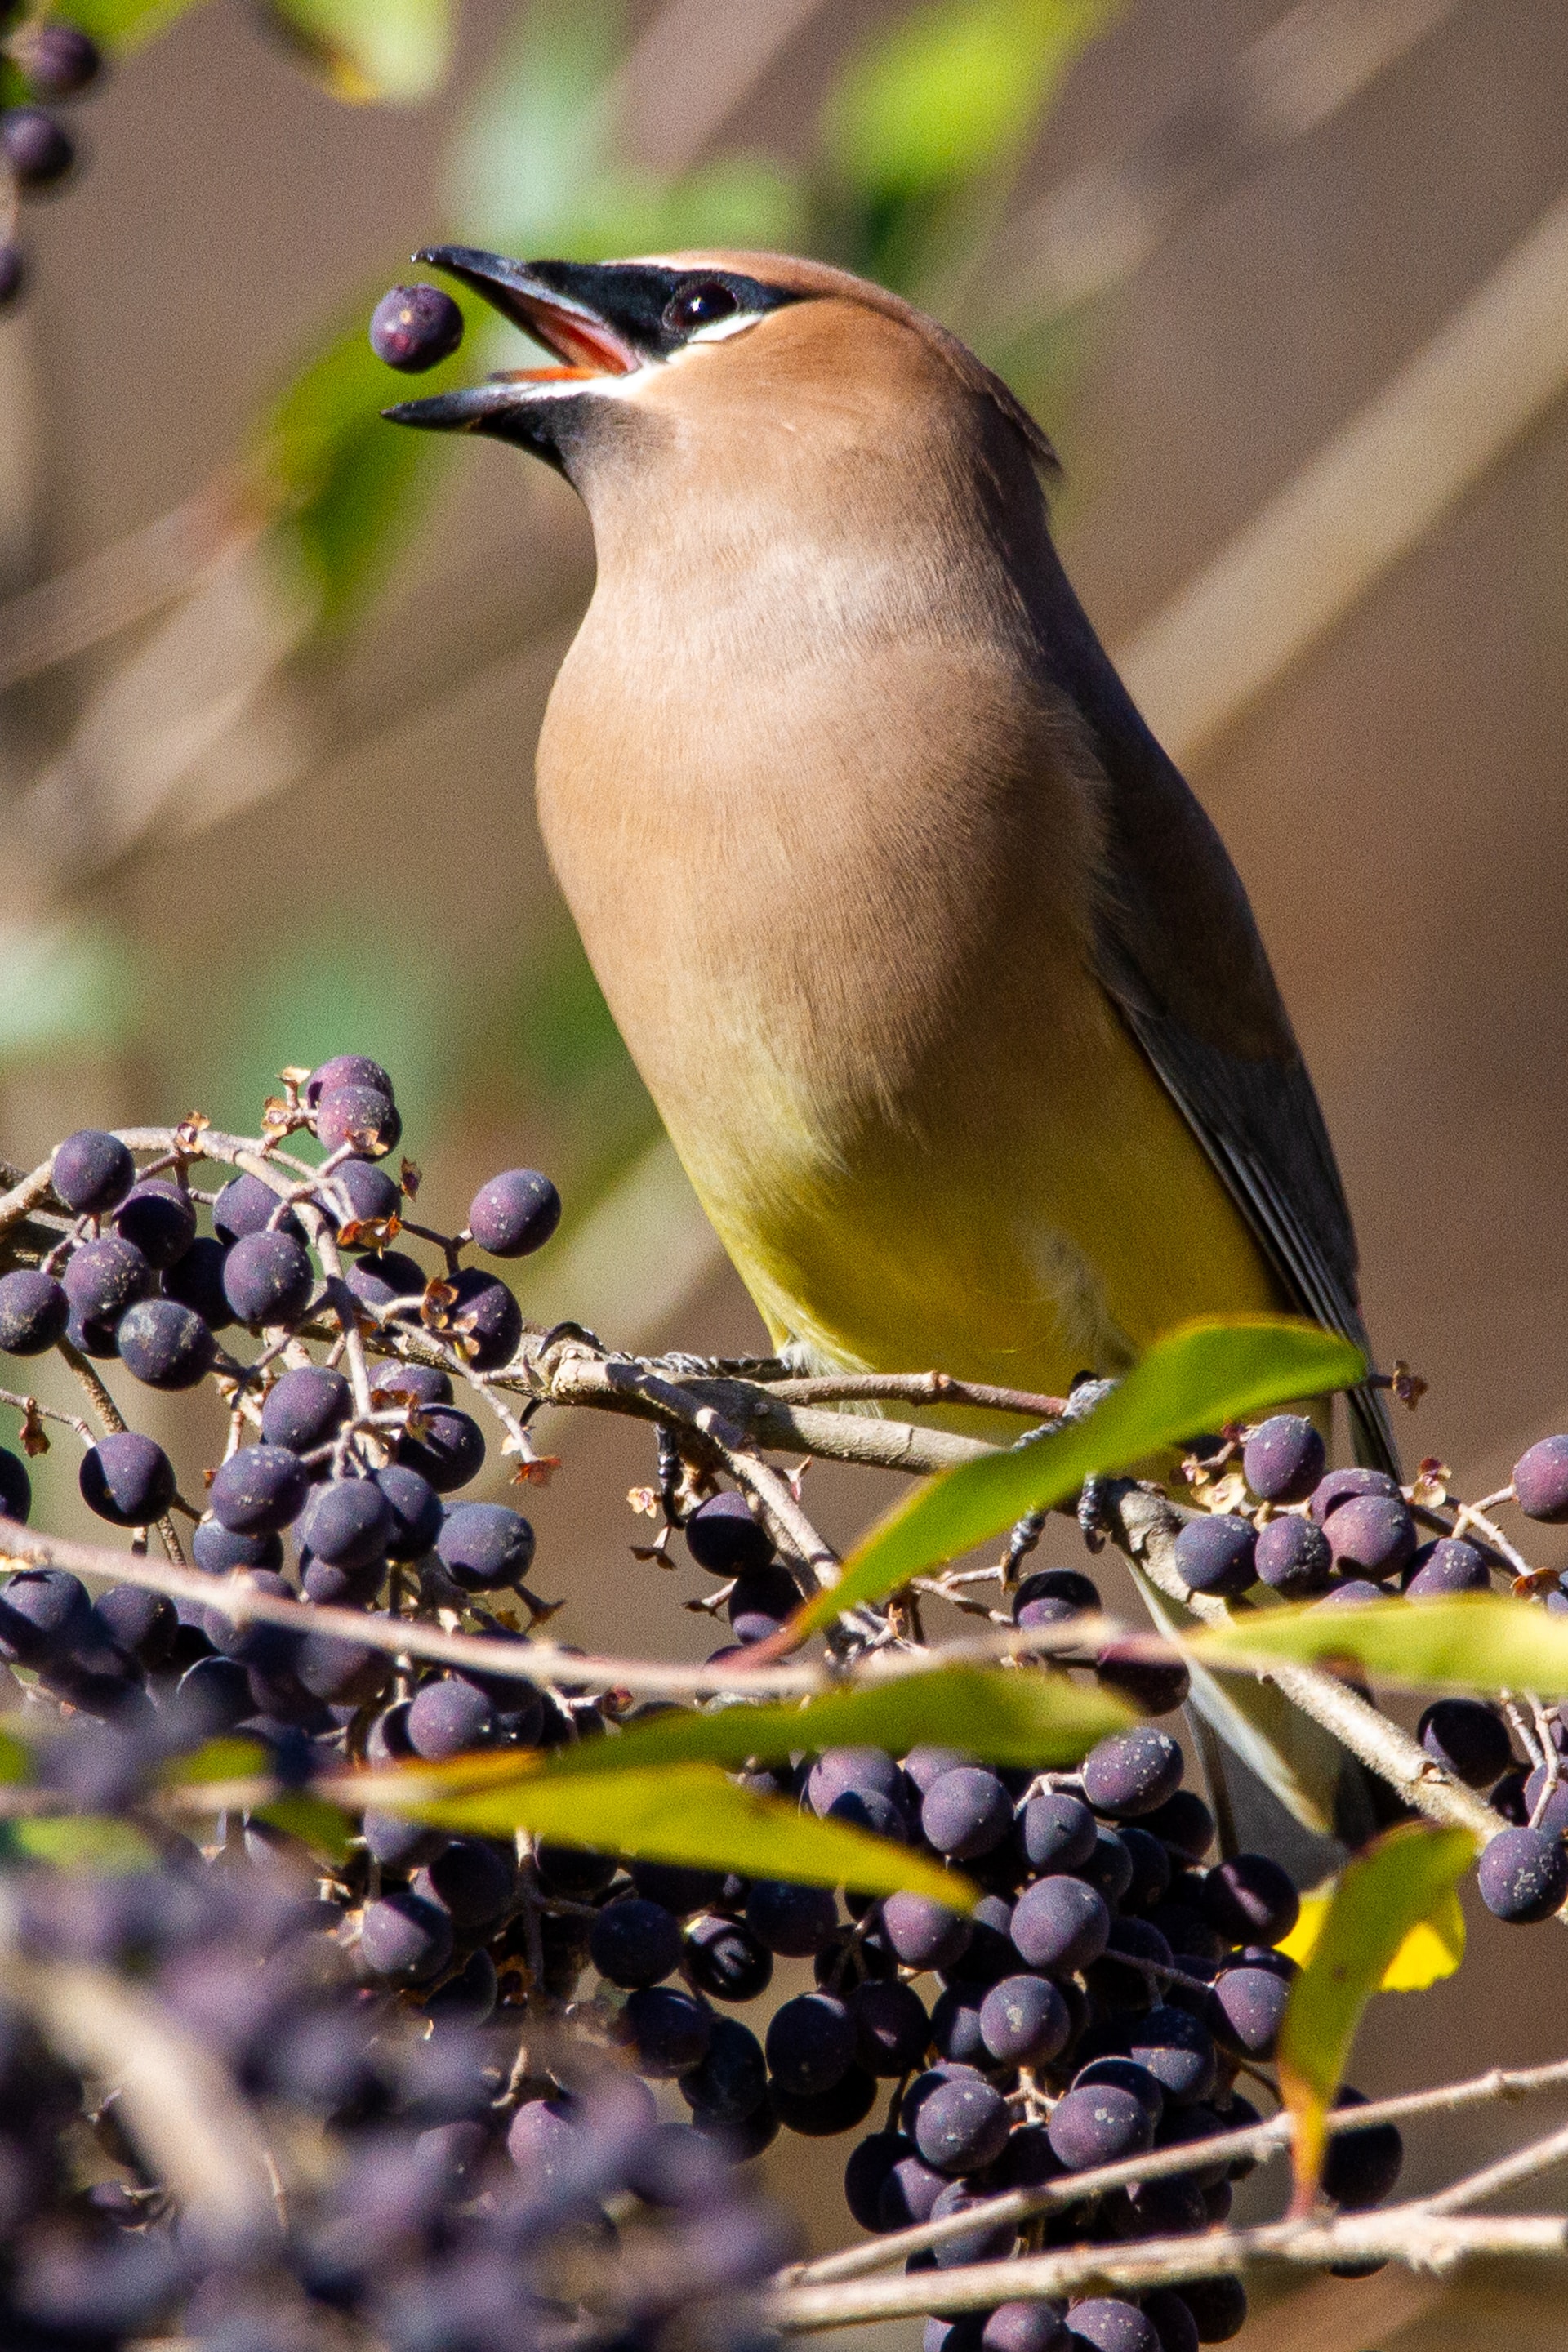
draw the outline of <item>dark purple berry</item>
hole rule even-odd
[[[365,1569],[383,1556],[392,1520],[390,1506],[374,1478],[336,1478],[310,1491],[300,1519],[300,1539],[315,1558],[344,1570]]]
[[[94,1617],[109,1640],[126,1656],[146,1668],[155,1668],[165,1663],[173,1649],[179,1623],[174,1607],[165,1597],[132,1584],[116,1585],[100,1593],[94,1606]]]
[[[1099,1590],[1090,1579],[1075,1570],[1036,1570],[1020,1582],[1013,1601],[1015,1622],[1025,1622],[1024,1612],[1037,1603],[1046,1601],[1064,1603],[1070,1613],[1097,1613],[1102,1605]]]
[[[1215,1865],[1203,1880],[1202,1899],[1205,1913],[1215,1928],[1233,1944],[1276,1945],[1291,1932],[1300,1916],[1300,1899],[1292,1880],[1280,1865],[1265,1854],[1242,1853]]]
[[[284,1232],[265,1230],[244,1236],[228,1250],[224,1267],[224,1294],[237,1319],[257,1330],[268,1325],[291,1325],[305,1312],[314,1287],[314,1276],[308,1255],[301,1244]]]
[[[1078,1878],[1063,1875],[1039,1879],[1024,1890],[1012,1912],[1010,1932],[1014,1947],[1028,1967],[1054,1974],[1076,1972],[1099,1958],[1105,1949],[1110,1923],[1107,1905],[1097,1890]]]
[[[116,1136],[102,1130],[82,1129],[66,1138],[57,1148],[52,1164],[51,1181],[55,1193],[68,1209],[77,1213],[102,1214],[113,1208],[127,1193],[135,1180],[135,1163],[128,1148]]]
[[[1071,2033],[1071,2017],[1061,1993],[1049,1979],[1029,1973],[1008,1977],[986,1990],[979,2009],[980,2034],[990,2059],[1000,2065],[1042,2066],[1057,2056],[1067,2044]]]
[[[787,2095],[814,2097],[833,2089],[855,2062],[858,2038],[854,2021],[845,2001],[820,1991],[802,1994],[780,2006],[769,2024],[765,2042],[767,2063],[774,2084]]]
[[[268,1391],[263,1402],[261,1426],[265,1442],[301,1455],[329,1443],[350,1416],[353,1400],[349,1383],[339,1371],[311,1364],[285,1371]]]
[[[383,1696],[394,1674],[393,1661],[384,1651],[334,1635],[309,1633],[298,1645],[293,1670],[303,1689],[330,1706],[358,1707],[374,1703]]]
[[[423,1299],[428,1282],[424,1270],[406,1254],[393,1250],[367,1254],[351,1263],[343,1272],[348,1289],[379,1319],[399,1300],[413,1301],[412,1312]]]
[[[683,1967],[696,1990],[711,1998],[730,2001],[747,2001],[762,1995],[771,1982],[774,1958],[744,1924],[717,1916],[707,1916],[694,1921],[686,1935]]]
[[[780,1564],[752,1571],[736,1580],[725,1609],[737,1642],[746,1645],[770,1638],[797,1608],[801,1596],[793,1576]]]
[[[159,1287],[163,1296],[192,1309],[216,1332],[230,1326],[234,1318],[223,1288],[224,1246],[215,1239],[200,1236],[174,1265],[163,1271]]]
[[[1093,1815],[1082,1801],[1066,1790],[1047,1790],[1028,1800],[1019,1819],[1019,1841],[1030,1869],[1042,1875],[1075,1872],[1094,1853],[1098,1832]]]
[[[263,1569],[275,1571],[282,1566],[283,1548],[278,1532],[248,1533],[229,1530],[215,1518],[206,1518],[196,1527],[190,1540],[195,1564],[205,1572],[220,1576],[242,1569]]]
[[[1042,2300],[1002,2304],[984,2316],[979,2341],[979,2352],[1068,2352],[1070,2341],[1060,2305]],[[940,2352],[963,2352],[963,2347],[943,2345]]]
[[[901,1962],[918,1970],[950,1969],[961,1961],[972,1939],[972,1923],[966,1915],[945,1907],[928,1897],[900,1893],[885,1899],[882,1907],[882,1927],[889,1945]]]
[[[221,1188],[213,1208],[214,1229],[218,1240],[226,1246],[267,1228],[280,1208],[280,1195],[263,1181],[249,1174],[241,1174]],[[304,1234],[291,1209],[279,1216],[279,1229],[302,1242]]]
[[[1010,1835],[1015,1822],[1012,1797],[994,1773],[977,1766],[961,1766],[937,1779],[926,1793],[921,1810],[921,1827],[927,1843],[938,1853],[951,1859],[969,1859],[991,1853]]]
[[[1478,1888],[1488,1909],[1507,1924],[1532,1924],[1553,1915],[1568,1897],[1568,1849],[1560,1836],[1525,1826],[1503,1831],[1489,1842],[1478,1864]]]
[[[856,2032],[858,2063],[874,2075],[893,2080],[921,2065],[931,2037],[931,2022],[924,2005],[911,1986],[896,1979],[864,1983],[851,1995],[848,2005]]]
[[[689,1549],[697,1564],[715,1575],[727,1578],[771,1564],[774,1554],[774,1547],[739,1493],[726,1492],[711,1497],[690,1515],[684,1530]]]
[[[348,1159],[338,1165],[321,1189],[340,1225],[339,1239],[354,1225],[383,1225],[399,1213],[403,1198],[400,1186],[383,1168],[364,1160]],[[343,1245],[353,1247],[368,1246],[357,1239]]]
[[[717,2017],[712,2020],[708,2053],[699,2065],[679,2078],[679,2088],[683,2098],[698,2116],[716,2126],[741,2121],[753,2114],[766,2097],[768,2086],[766,2063],[763,2048],[751,2030],[733,2018]]]
[[[1254,1551],[1257,1537],[1250,1521],[1230,1513],[1188,1520],[1182,1528],[1174,1547],[1175,1562],[1190,1590],[1216,1596],[1237,1595],[1247,1590],[1256,1580]]]
[[[1067,2343],[1077,2352],[1163,2352],[1153,2324],[1138,2305],[1119,2297],[1099,2297],[1070,2305],[1067,2316]]]
[[[511,1290],[497,1277],[468,1267],[445,1285],[454,1295],[441,1306],[443,1336],[454,1337],[458,1352],[479,1371],[498,1370],[510,1362],[523,1328],[521,1311]]]
[[[1321,1608],[1347,1605],[1361,1606],[1388,1598],[1382,1587],[1364,1578],[1349,1578],[1336,1582],[1321,1600],[1312,1605]]]
[[[671,1974],[679,1961],[683,1943],[678,1919],[661,1905],[634,1895],[609,1905],[598,1914],[590,1933],[589,1954],[595,1969],[607,1981],[628,1990],[656,1983]]]
[[[57,184],[69,169],[76,156],[73,142],[53,116],[41,107],[21,104],[0,112],[0,152],[24,192],[40,191]]]
[[[1255,1550],[1258,1579],[1289,1601],[1309,1599],[1324,1591],[1331,1581],[1333,1554],[1327,1535],[1311,1518],[1287,1515],[1269,1521],[1258,1533]]]
[[[1366,1496],[1378,1496],[1398,1499],[1400,1491],[1397,1481],[1387,1472],[1372,1468],[1348,1467],[1329,1472],[1319,1483],[1309,1500],[1311,1517],[1322,1525],[1332,1511],[1348,1499]]]
[[[1416,1735],[1426,1753],[1468,1785],[1482,1789],[1496,1781],[1513,1760],[1508,1729],[1495,1708],[1468,1697],[1443,1698],[1428,1707],[1420,1718]]]
[[[453,354],[461,343],[464,329],[462,311],[445,291],[425,283],[393,288],[377,302],[370,326],[370,344],[377,358],[401,373],[426,373]]]
[[[115,1327],[115,1346],[121,1360],[134,1378],[155,1389],[178,1391],[196,1385],[212,1367],[216,1347],[211,1329],[197,1313],[170,1298],[149,1298],[132,1304]]]
[[[467,1486],[484,1465],[485,1444],[482,1431],[471,1416],[450,1405],[435,1405],[421,1411],[421,1433],[402,1438],[398,1444],[398,1461],[419,1473],[437,1494],[447,1494]]]
[[[112,1214],[115,1230],[142,1254],[149,1264],[160,1270],[174,1265],[187,1252],[195,1237],[196,1223],[195,1209],[188,1194],[177,1185],[161,1179],[142,1179],[132,1187]]]
[[[1383,2202],[1395,2187],[1403,2166],[1404,2142],[1396,2125],[1387,2123],[1352,2133],[1335,2133],[1329,2138],[1321,2177],[1322,2192],[1341,2209],[1354,2211],[1369,2210]],[[1337,2112],[1368,2104],[1363,2094],[1344,2086],[1336,2095],[1332,2104]]]
[[[389,1508],[389,1529],[384,1540],[385,1555],[395,1562],[413,1562],[425,1557],[433,1547],[443,1523],[443,1507],[436,1490],[421,1474],[401,1463],[373,1472],[373,1480]]]
[[[439,1761],[489,1743],[496,1734],[495,1708],[487,1695],[461,1677],[446,1677],[426,1684],[413,1697],[406,1720],[407,1738],[416,1753],[431,1761]]]
[[[484,1591],[521,1585],[534,1557],[534,1534],[529,1520],[505,1505],[476,1503],[458,1506],[447,1514],[436,1545],[437,1556],[453,1580],[468,1591]]]
[[[1184,1661],[1149,1656],[1136,1636],[1115,1638],[1096,1654],[1095,1667],[1098,1679],[1142,1714],[1157,1716],[1170,1713],[1185,1702],[1190,1685],[1190,1674]]]
[[[350,1084],[322,1094],[315,1116],[316,1133],[324,1151],[331,1154],[347,1147],[351,1155],[377,1160],[395,1147],[402,1135],[402,1120],[390,1097],[374,1087]]]
[[[84,1455],[79,1475],[80,1491],[89,1509],[116,1526],[137,1528],[153,1522],[167,1510],[177,1491],[174,1469],[163,1449],[139,1433],[126,1431],[104,1436]]]
[[[439,1367],[390,1358],[378,1364],[371,1376],[371,1388],[379,1410],[394,1405],[418,1407],[451,1403],[453,1392],[450,1376]]]
[[[921,2104],[912,2132],[921,2158],[933,2169],[950,2177],[979,2170],[1000,2156],[1006,2144],[1012,2120],[1002,2095],[978,2076],[962,2075],[942,2082]]]
[[[1127,2090],[1108,2083],[1099,2083],[1068,2092],[1053,2110],[1047,2127],[1051,2149],[1068,2172],[1082,2171],[1145,2153],[1153,2144],[1154,2126],[1145,2104]]]
[[[631,2050],[638,2073],[654,2079],[675,2079],[700,2065],[710,2046],[715,2021],[711,2011],[689,1993],[666,1984],[640,1988],[630,1994],[618,2019],[619,2032]]]
[[[1421,1546],[1414,1556],[1403,1587],[1407,1597],[1414,1599],[1444,1597],[1458,1591],[1490,1591],[1490,1574],[1485,1559],[1477,1548],[1462,1538],[1438,1538]]]
[[[367,1905],[362,1917],[359,1951],[370,1973],[397,1984],[424,1983],[439,1973],[451,1958],[454,1941],[452,1922],[445,1911],[427,1900],[412,1894],[401,1894]]]
[[[1323,1477],[1326,1457],[1324,1442],[1315,1424],[1304,1415],[1277,1414],[1260,1424],[1246,1441],[1242,1466],[1249,1487],[1262,1501],[1277,1504],[1306,1502]]]
[[[302,1508],[309,1490],[308,1479],[295,1454],[282,1447],[257,1444],[238,1449],[216,1473],[207,1498],[213,1517],[231,1533],[247,1536],[267,1535],[290,1525]]]
[[[395,1096],[395,1086],[387,1071],[368,1056],[344,1054],[330,1058],[313,1070],[301,1089],[301,1099],[308,1108],[314,1110],[326,1094],[352,1085],[374,1089],[391,1100]]]
[[[0,1352],[19,1356],[33,1356],[47,1350],[65,1333],[71,1305],[62,1285],[51,1276],[32,1269],[21,1269],[0,1277]]]
[[[1191,1863],[1201,1863],[1212,1846],[1215,1832],[1215,1817],[1206,1803],[1194,1791],[1183,1788],[1153,1812],[1140,1818],[1140,1828],[1156,1836]]]
[[[936,2267],[944,2269],[1002,2260],[1011,2253],[1017,2239],[1017,2225],[1011,2219],[998,2222],[994,2218],[935,2247]],[[985,2191],[973,2189],[963,2181],[953,2179],[942,2189],[932,2209],[931,2221],[943,2221],[986,2202]]]
[[[1398,1574],[1412,1559],[1417,1543],[1415,1521],[1403,1500],[1396,1496],[1369,1495],[1352,1497],[1333,1507],[1323,1525],[1337,1570],[1349,1570],[1380,1583]]]
[[[417,1870],[411,1891],[435,1903],[448,1914],[460,1933],[491,1927],[510,1906],[516,1894],[517,1874],[513,1857],[494,1842],[479,1838],[455,1837],[437,1855]]]
[[[1170,1735],[1146,1725],[1103,1738],[1090,1752],[1081,1769],[1085,1800],[1097,1811],[1118,1819],[1140,1816],[1163,1805],[1180,1785],[1184,1768],[1181,1749]]]
[[[749,1890],[745,1912],[746,1924],[757,1939],[771,1952],[784,1958],[810,1958],[828,1942],[837,1925],[837,1906],[832,1893],[826,1889],[777,1881],[755,1880]]]
[[[8,47],[36,97],[51,101],[65,100],[86,90],[99,77],[102,68],[102,55],[89,36],[70,24],[57,22],[30,23],[13,36]]]
[[[559,1195],[551,1179],[533,1170],[514,1170],[491,1178],[475,1196],[469,1207],[468,1226],[477,1244],[493,1255],[508,1258],[530,1255],[549,1241],[558,1226],[563,1208]]]
[[[139,1251],[117,1235],[109,1234],[82,1244],[71,1256],[63,1276],[63,1286],[72,1308],[85,1319],[115,1324],[127,1308],[155,1287],[153,1269]]]
[[[1515,1464],[1511,1479],[1515,1496],[1523,1514],[1536,1521],[1557,1525],[1568,1520],[1568,1434],[1554,1434],[1535,1443]]]
[[[1215,1982],[1208,2007],[1207,2021],[1215,2039],[1233,2055],[1264,2063],[1273,2058],[1290,1987],[1289,1981],[1270,1969],[1244,1966],[1224,1969]]]

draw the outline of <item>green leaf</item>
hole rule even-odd
[[[1408,1929],[1375,1988],[1383,1992],[1421,1990],[1458,1972],[1465,1956],[1467,1935],[1463,1908],[1452,1886],[1428,1914]],[[1301,1895],[1298,1924],[1276,1948],[1304,1968],[1319,1944],[1338,1883],[1337,1877],[1324,1887]]]
[[[1089,1475],[1125,1469],[1208,1428],[1280,1404],[1352,1384],[1365,1374],[1364,1361],[1351,1343],[1311,1324],[1278,1318],[1193,1322],[1157,1341],[1120,1386],[1083,1420],[1068,1423],[1036,1441],[968,1463],[920,1486],[879,1523],[847,1559],[839,1584],[820,1594],[792,1622],[801,1635],[857,1603],[878,1600],[907,1580],[1006,1529],[1029,1510],[1053,1507],[1076,1494]]]
[[[163,1769],[159,1778],[165,1786],[198,1785],[204,1782],[220,1782],[264,1777],[270,1773],[271,1760],[268,1748],[258,1741],[235,1735],[212,1738],[192,1753],[175,1759]]]
[[[167,29],[174,21],[198,5],[198,0],[73,0],[68,11],[69,21],[108,49],[123,54],[138,48]]]
[[[153,1843],[132,1825],[113,1817],[84,1814],[43,1816],[12,1822],[4,1826],[3,1849],[6,1861],[25,1861],[100,1874],[125,1874],[155,1867],[159,1857]]]
[[[431,1793],[436,1775],[413,1766],[372,1776],[355,1800],[458,1831],[497,1836],[523,1830],[536,1836],[591,1850],[814,1884],[848,1885],[874,1895],[910,1890],[967,1912],[977,1896],[971,1884],[889,1839],[802,1813],[793,1804],[742,1790],[708,1762],[676,1762],[653,1768],[583,1776],[536,1770],[466,1793]]]
[[[700,1759],[738,1769],[751,1759],[770,1762],[837,1746],[869,1746],[899,1753],[925,1741],[963,1749],[988,1762],[1040,1769],[1079,1761],[1099,1739],[1132,1721],[1130,1710],[1097,1689],[1078,1687],[1064,1676],[1032,1670],[955,1666],[900,1675],[876,1685],[835,1693],[801,1706],[730,1706],[711,1713],[667,1714],[612,1738],[585,1742],[555,1753],[545,1769],[545,1778],[575,1778]]]
[[[316,79],[334,96],[348,103],[416,103],[433,95],[445,80],[451,60],[452,29],[449,0],[263,0],[263,16]]]
[[[27,1744],[8,1731],[0,1731],[0,1784],[10,1785],[26,1781],[31,1776],[32,1754]]]
[[[1278,2056],[1282,2097],[1298,2124],[1294,2147],[1298,2210],[1309,2206],[1323,2166],[1325,2114],[1342,2076],[1363,2010],[1416,1923],[1444,1913],[1457,1883],[1474,1857],[1476,1842],[1467,1831],[1408,1823],[1391,1829],[1349,1863],[1336,1887],[1308,1963],[1291,1987],[1280,2032]]]
[[[251,1809],[251,1817],[295,1837],[312,1851],[339,1865],[346,1860],[353,1845],[354,1831],[351,1820],[340,1807],[306,1791],[290,1791]]]
[[[871,199],[907,198],[942,190],[990,170],[1018,152],[1070,65],[1117,11],[1118,0],[940,0],[897,18],[890,29],[879,29],[857,51],[828,100],[823,126],[827,151],[842,176],[858,193]]]
[[[1493,1693],[1522,1687],[1554,1699],[1568,1697],[1568,1619],[1547,1614],[1539,1605],[1499,1594],[1472,1593],[1419,1601],[1404,1598],[1321,1609],[1310,1604],[1247,1612],[1194,1636],[1192,1653],[1210,1667],[1238,1671],[1282,1659],[1303,1664],[1341,1660],[1355,1664],[1375,1679],[1413,1688],[1448,1687]]]

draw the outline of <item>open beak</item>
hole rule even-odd
[[[506,372],[479,386],[395,404],[382,412],[388,420],[435,430],[489,432],[506,437],[506,420],[516,415],[535,387],[629,374],[642,364],[642,356],[592,299],[601,278],[608,295],[612,273],[591,265],[553,262],[528,263],[462,246],[423,248],[413,257],[458,278],[556,356],[555,366]]]

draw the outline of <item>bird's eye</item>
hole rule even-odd
[[[689,336],[700,329],[731,317],[740,308],[736,296],[727,285],[718,279],[700,279],[684,286],[668,302],[662,316],[666,330],[679,336]]]

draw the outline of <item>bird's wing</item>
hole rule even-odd
[[[1052,664],[1087,735],[1086,747],[1103,776],[1104,873],[1094,941],[1098,975],[1230,1193],[1288,1296],[1314,1320],[1367,1347],[1358,1300],[1356,1245],[1349,1210],[1321,1108],[1264,951],[1242,884],[1213,824],[1139,714],[1060,574],[1052,594]],[[1362,1388],[1349,1396],[1357,1459],[1397,1473],[1397,1460],[1380,1391]]]

